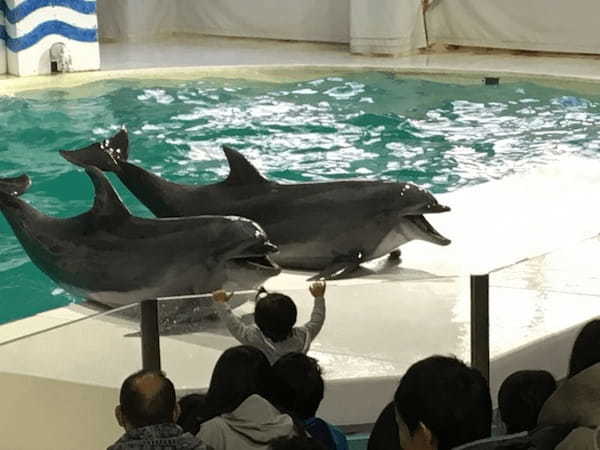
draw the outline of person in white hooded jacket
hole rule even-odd
[[[234,449],[243,450],[268,449],[270,442],[278,438],[296,435],[294,422],[289,415],[282,413],[270,403],[270,390],[273,378],[271,365],[264,354],[257,348],[249,346],[236,346],[225,351],[215,365],[206,397],[207,415],[210,419],[201,424],[198,436],[206,445],[216,450]]]
[[[600,320],[596,319],[587,323],[582,329],[575,340],[571,354],[567,379],[562,382],[554,393],[544,404],[538,417],[538,425],[545,425],[570,424],[575,427],[565,439],[556,446],[556,450],[600,450]]]

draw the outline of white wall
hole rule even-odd
[[[2,408],[0,408],[0,420],[2,432],[0,439],[0,448],[14,450],[94,450],[103,449],[115,441],[123,432],[116,423],[113,412],[118,400],[118,389],[87,385],[31,376],[0,373],[0,384],[2,388]]]

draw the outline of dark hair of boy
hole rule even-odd
[[[126,378],[123,383],[120,392],[120,407],[123,415],[129,424],[136,428],[167,423],[172,423],[174,420],[174,412],[176,405],[176,397],[174,385],[163,373],[157,371],[145,370],[141,370]],[[148,377],[153,377],[157,379],[158,383],[158,388],[153,390],[150,394],[140,387],[138,381]]]
[[[269,293],[259,298],[256,304],[254,316],[255,322],[258,327],[264,335],[274,342],[280,342],[291,336],[293,326],[295,325],[297,318],[297,308],[291,298],[286,295],[278,293]]]
[[[567,378],[570,378],[595,364],[600,362],[600,320],[596,319],[589,322],[581,329],[574,343],[571,353],[569,364],[569,370]]]
[[[272,393],[274,401],[278,406],[304,420],[315,416],[318,408],[324,396],[324,384],[320,367],[317,360],[298,352],[292,352],[281,357],[273,366],[273,372],[274,380]]]
[[[437,442],[437,450],[448,450],[454,447],[491,436],[491,428],[492,406],[488,383],[479,371],[466,365],[455,357],[433,356],[413,364],[402,378],[394,396],[394,402],[396,409],[412,437],[422,423],[431,433]]]
[[[544,403],[556,389],[556,382],[554,378],[549,372],[541,370],[522,370],[512,374],[503,381],[498,394],[498,405],[501,417],[509,434],[533,430],[537,425],[537,418]]]
[[[253,394],[257,394],[270,401],[270,388],[272,384],[272,368],[263,352],[253,346],[241,345],[227,349],[219,358],[214,368],[206,396],[207,415],[204,420],[234,411],[246,398]]]

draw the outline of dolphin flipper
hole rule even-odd
[[[359,268],[360,263],[362,262],[361,254],[359,251],[358,253],[336,257],[331,263],[317,274],[307,280],[314,281],[325,279],[326,280],[343,279],[348,277]]]
[[[119,168],[119,161],[126,161],[128,157],[128,134],[126,129],[122,128],[117,134],[110,138],[90,145],[90,146],[76,150],[61,150],[59,153],[67,160],[76,165],[83,167],[96,167],[104,171],[117,171]]]

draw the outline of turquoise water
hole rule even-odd
[[[229,172],[219,146],[226,144],[239,148],[270,178],[284,183],[360,177],[364,178],[413,181],[439,193],[500,178],[570,155],[598,158],[600,146],[600,94],[582,96],[570,90],[544,87],[528,82],[505,83],[495,87],[478,84],[452,84],[404,78],[384,73],[369,73],[321,78],[302,82],[274,83],[216,79],[185,81],[108,81],[73,89],[47,91],[0,98],[0,120],[3,138],[0,144],[0,177],[28,173],[34,184],[23,197],[46,214],[65,217],[82,213],[91,205],[93,192],[86,174],[60,157],[57,150],[78,148],[111,135],[124,123],[130,131],[130,159],[174,181],[189,183],[211,183],[222,179]],[[0,218],[0,323],[78,301],[58,288],[30,262],[5,220]],[[149,212],[112,176],[126,204],[138,215],[150,216]]]

